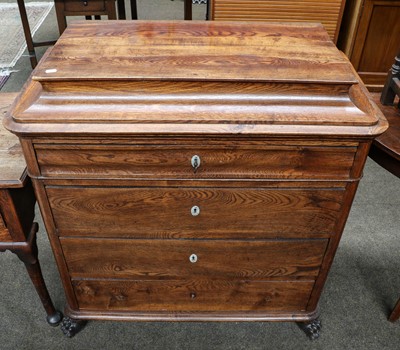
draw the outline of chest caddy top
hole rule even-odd
[[[379,110],[369,100],[365,89],[345,57],[338,51],[321,26],[312,24],[277,24],[210,22],[151,22],[101,21],[94,23],[76,23],[68,27],[57,43],[41,61],[5,120],[5,126],[20,138],[67,296],[67,314],[75,318],[95,318],[137,320],[311,320],[316,317],[317,304],[343,230],[372,139],[388,127]]]

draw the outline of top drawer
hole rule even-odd
[[[217,179],[222,178],[241,179],[245,178],[296,179],[349,179],[354,158],[357,147],[352,146],[325,146],[266,145],[260,146],[249,145],[209,146],[202,144],[194,145],[64,145],[36,144],[35,148],[41,175],[47,177],[86,178],[159,178]]]

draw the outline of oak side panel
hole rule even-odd
[[[345,225],[347,221],[354,198],[359,182],[358,180],[347,185],[346,193],[342,204],[343,210],[339,219],[336,224],[335,231],[335,235],[330,239],[321,269],[314,288],[311,295],[307,310],[313,310],[317,307],[319,298],[321,294],[338,247]],[[361,143],[357,154],[353,168],[353,174],[361,176],[371,143],[366,141],[365,143]]]
[[[32,182],[43,220],[48,236],[49,240],[57,265],[60,275],[66,297],[67,302],[72,308],[76,309],[78,306],[74,292],[72,286],[69,274],[65,261],[60,242],[56,233],[55,225],[53,217],[48,202],[47,196],[43,185],[41,181],[32,178]]]

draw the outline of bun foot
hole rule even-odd
[[[298,323],[298,325],[304,332],[308,337],[310,340],[314,340],[318,339],[320,335],[320,331],[322,327],[321,321],[317,319],[314,320],[308,323]]]
[[[64,317],[61,324],[61,329],[64,334],[65,335],[70,338],[74,336],[83,329],[87,322],[88,321],[78,320],[72,319],[68,317]]]
[[[47,321],[50,326],[54,327],[58,326],[61,322],[63,318],[63,314],[60,311],[56,310],[55,309],[55,313],[51,314],[49,314],[46,318]]]

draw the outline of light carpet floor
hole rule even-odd
[[[12,69],[25,50],[26,48],[26,44],[23,29],[17,4],[15,3],[0,3],[0,16],[1,20],[0,41],[0,66],[1,76],[7,75]],[[26,7],[32,35],[36,32],[47,16],[54,5],[52,2],[31,2],[26,3]]]

